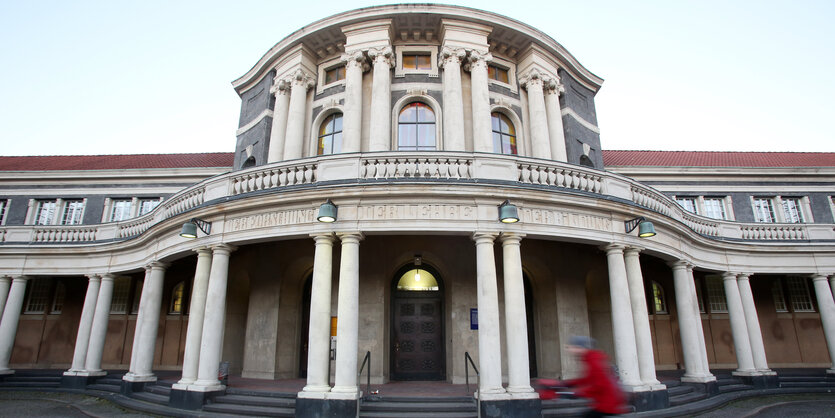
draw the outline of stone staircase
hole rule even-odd
[[[111,373],[98,379],[92,384],[88,384],[87,387],[88,390],[95,390],[105,392],[115,393],[117,394],[121,392],[121,385],[122,381],[123,373]]]
[[[294,417],[296,393],[286,393],[246,390],[227,388],[226,394],[214,397],[210,402],[203,406],[202,411],[210,412],[243,416]]]
[[[51,370],[26,370],[24,371],[19,371],[12,375],[7,376],[0,380],[0,388],[7,388],[11,387],[20,388],[60,388],[62,372]]]
[[[589,409],[590,402],[585,399],[575,399],[557,398],[559,399],[547,400],[542,400],[542,417],[546,418],[557,417],[576,417],[583,416]]]
[[[454,397],[432,398],[389,396],[370,396],[361,400],[359,417],[364,418],[424,418],[428,416],[435,418],[477,418],[477,406],[475,400],[471,397]]]

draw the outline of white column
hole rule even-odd
[[[693,265],[688,264],[686,268],[688,277],[688,282],[690,289],[690,294],[693,295],[694,301],[692,308],[697,319],[696,323],[697,335],[699,339],[700,359],[701,359],[702,369],[705,373],[711,376],[709,368],[709,360],[707,356],[706,345],[704,333],[703,323],[698,305],[697,292],[695,286],[696,283],[693,272]]]
[[[391,150],[391,70],[395,64],[395,60],[392,48],[387,46],[382,48],[373,48],[367,52],[373,63],[372,94],[370,112],[370,134],[369,151],[386,151]]]
[[[672,269],[676,302],[676,308],[685,366],[685,373],[681,380],[685,382],[705,382],[710,381],[702,363],[701,352],[699,348],[699,341],[697,324],[700,320],[696,295],[693,291],[690,283],[690,278],[687,271],[687,263],[683,261],[676,261],[669,264]]]
[[[548,130],[550,142],[551,158],[557,161],[567,162],[567,155],[560,103],[559,102],[559,95],[564,92],[564,88],[560,83],[558,78],[548,80],[545,84],[545,104],[548,122]]]
[[[651,333],[644,287],[644,282],[640,265],[639,254],[642,249],[634,247],[629,247],[624,250],[624,258],[635,334],[640,380],[654,390],[666,388],[657,380],[654,360]]]
[[[491,123],[491,115],[488,81],[488,62],[492,59],[492,55],[486,52],[470,51],[469,58],[469,68],[471,75],[471,87],[473,135],[474,152],[486,152],[490,153],[494,152]]]
[[[536,69],[532,69],[522,81],[523,85],[527,90],[532,149],[530,154],[536,158],[551,159],[551,145],[549,137],[549,129],[543,89],[543,82],[542,77]]]
[[[194,250],[197,254],[197,262],[190,301],[188,326],[187,330],[181,379],[174,385],[175,389],[186,390],[184,386],[194,383],[197,378],[203,328],[210,273],[212,264],[212,249],[204,247]]]
[[[107,374],[101,368],[102,359],[110,313],[113,289],[114,285],[114,275],[110,274],[106,274],[101,277],[101,281],[98,295],[96,299],[95,311],[89,338],[89,343],[86,356],[84,369],[88,375],[102,375]]]
[[[357,399],[359,395],[356,378],[357,374],[359,287],[359,243],[362,238],[362,234],[358,232],[337,234],[342,242],[338,298],[337,325],[336,370],[334,386],[330,393],[340,393],[337,398],[344,399]]]
[[[365,64],[365,58],[362,51],[352,51],[354,52],[344,54],[341,59],[345,62],[345,95],[343,113],[343,140],[342,151],[347,153],[354,152],[360,152],[361,148],[362,101],[362,79],[363,67]]]
[[[768,367],[760,325],[754,300],[750,285],[748,274],[741,274],[737,277],[737,281],[746,321],[746,326],[748,333],[753,358],[754,366],[760,374],[774,374]]]
[[[501,237],[503,256],[504,298],[508,369],[508,384],[507,391],[513,398],[537,398],[530,384],[530,364],[528,347],[527,320],[520,243],[525,234],[503,233]]]
[[[831,275],[833,276],[829,276],[829,280],[830,286],[833,292],[834,295],[835,293],[835,275]]]
[[[139,310],[136,316],[136,320],[133,339],[129,372],[124,376],[133,375],[136,371],[136,362],[138,358],[139,348],[140,344],[141,326],[143,320],[143,316],[147,314],[147,308],[145,308],[148,300],[147,293],[149,288],[147,284],[150,282],[151,266],[145,266],[145,274],[140,299]]]
[[[157,381],[152,371],[155,349],[157,337],[165,271],[168,265],[161,262],[153,262],[149,264],[150,272],[143,285],[142,297],[147,300],[141,301],[138,326],[138,335],[139,341],[136,345],[136,351],[135,370],[133,374],[126,374],[123,379],[130,381]]]
[[[11,284],[12,278],[8,276],[0,276],[0,321],[2,321],[2,317],[6,302],[9,292]]]
[[[226,244],[219,244],[211,247],[213,252],[207,294],[201,339],[201,347],[198,368],[198,377],[194,384],[189,386],[189,390],[207,392],[221,390],[225,387],[218,380],[219,365],[222,353],[225,322],[226,298],[230,253],[236,248]]]
[[[10,288],[0,324],[0,375],[13,374],[14,370],[9,369],[9,362],[13,350],[15,338],[18,326],[20,313],[23,306],[24,298],[28,277],[23,276],[13,278]]]
[[[331,302],[333,235],[328,233],[311,235],[315,241],[314,265],[312,278],[309,329],[307,382],[302,392],[298,393],[298,397],[322,397],[317,395],[330,390],[328,370],[329,363]]]
[[[82,310],[74,351],[72,363],[70,370],[64,374],[74,375],[85,370],[85,365],[95,313],[96,307],[101,281],[100,275],[88,275],[88,285]]]
[[[640,376],[631,303],[626,269],[623,254],[623,245],[612,244],[602,248],[606,251],[608,268],[611,303],[611,309],[615,356],[622,385],[633,390],[643,386]]]
[[[285,140],[284,160],[297,159],[302,157],[302,153],[304,141],[305,113],[307,90],[313,86],[313,78],[299,68],[293,75],[291,79],[291,91],[290,95]]]
[[[444,103],[443,114],[443,133],[444,149],[448,151],[465,151],[465,136],[461,79],[461,62],[466,56],[466,51],[462,49],[452,49],[444,46],[439,59],[439,67],[443,68],[443,99]]]
[[[289,86],[287,82],[276,77],[274,84],[271,88],[271,93],[275,94],[275,101],[268,153],[268,163],[278,162],[282,159],[284,152],[286,130],[288,117],[289,103]]]
[[[509,397],[502,386],[501,363],[501,346],[498,300],[498,293],[496,279],[496,271],[493,244],[497,234],[477,232],[473,235],[476,246],[477,280],[478,338],[478,358],[480,376],[479,399],[484,400],[508,399]]]
[[[834,364],[827,370],[827,374],[835,374],[835,303],[826,275],[814,274],[812,278],[819,309],[824,334],[830,356],[830,360]],[[0,337],[4,336],[0,331]],[[5,315],[4,316],[8,314],[8,308]]]
[[[755,370],[748,333],[744,310],[739,292],[739,288],[736,280],[737,274],[727,272],[722,274],[730,324],[734,342],[734,347],[738,364],[738,369],[732,373],[735,375],[744,375],[749,376],[755,374]]]

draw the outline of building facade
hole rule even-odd
[[[655,370],[684,369],[682,381],[711,388],[715,379],[709,368],[731,368],[736,375],[767,384],[780,367],[827,367],[835,374],[835,306],[831,288],[835,283],[835,153],[729,153],[602,151],[593,98],[603,82],[554,40],[524,23],[475,9],[437,5],[396,5],[359,9],[314,22],[279,42],[233,85],[242,102],[235,153],[211,154],[0,158],[0,373],[11,374],[15,368],[61,368],[67,385],[83,385],[110,369],[125,370],[124,391],[135,391],[156,380],[155,370],[181,371],[171,395],[172,406],[195,408],[225,387],[218,379],[219,363],[228,362],[232,374],[261,379],[307,379],[296,403],[297,415],[353,414],[361,394],[357,384],[358,365],[369,352],[372,381],[424,380],[463,383],[467,377],[465,352],[479,365],[479,399],[506,415],[527,416],[539,406],[531,377],[576,377],[580,366],[562,348],[571,335],[592,335],[617,363],[620,380],[640,409],[664,407],[667,393]],[[651,224],[658,235],[641,239],[634,230]],[[180,236],[184,224],[194,227],[195,240]]]

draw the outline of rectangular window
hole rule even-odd
[[[775,221],[774,209],[773,208],[772,199],[767,197],[755,197],[753,200],[753,204],[754,216],[755,222],[768,223],[774,223]]]
[[[48,302],[50,283],[49,279],[43,278],[36,278],[31,280],[30,288],[24,311],[25,314],[40,314],[44,313]]]
[[[123,314],[127,313],[128,299],[130,290],[131,290],[129,277],[117,277],[114,282],[110,312],[112,314]]]
[[[63,225],[78,225],[82,223],[82,217],[84,208],[84,204],[83,200],[66,200],[64,206],[61,223]]]
[[[782,202],[783,210],[785,222],[790,223],[803,223],[804,221],[802,214],[801,206],[800,202],[801,198],[791,197],[783,197]]]
[[[37,203],[34,222],[35,225],[49,225],[53,224],[56,207],[56,200],[38,200]]]
[[[136,280],[134,287],[133,299],[132,300],[131,314],[137,314],[139,310],[141,295],[144,282],[144,278],[142,279]]]
[[[403,53],[402,60],[402,69],[423,70],[432,70],[430,55],[428,54]]]
[[[329,84],[341,80],[345,79],[345,66],[340,66],[338,67],[332,68],[325,71],[325,79],[324,83]]]
[[[718,276],[708,276],[706,279],[709,307],[711,313],[728,313],[727,304],[724,290],[723,279]]]
[[[55,292],[53,296],[53,300],[52,305],[50,310],[50,314],[60,314],[62,311],[66,293],[66,287],[61,281],[56,284]]]
[[[778,279],[773,281],[772,288],[772,295],[775,307],[776,312],[788,312],[788,308],[786,304],[785,297],[782,285],[781,280]]]
[[[126,220],[130,217],[132,200],[130,199],[113,199],[112,203],[110,219],[111,222]]]
[[[693,213],[697,213],[696,206],[696,199],[692,197],[677,197],[676,200],[686,211]]]
[[[488,65],[488,79],[495,80],[504,83],[509,84],[509,77],[508,70],[494,65]]]
[[[787,277],[787,284],[792,310],[795,312],[814,312],[814,308],[812,302],[806,278],[802,277]]]
[[[5,223],[5,215],[7,211],[8,205],[9,203],[7,199],[0,199],[0,225],[6,224]]]
[[[139,204],[139,212],[138,216],[141,216],[150,212],[154,210],[160,203],[160,199],[140,199]]]
[[[705,197],[704,200],[704,209],[705,211],[704,216],[716,219],[726,219],[725,203],[723,198],[715,198],[713,197],[709,198]]]

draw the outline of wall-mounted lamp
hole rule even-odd
[[[651,237],[656,235],[652,222],[648,221],[642,216],[636,218],[625,221],[625,229],[627,234],[633,231],[637,227],[639,228],[638,235],[641,238],[646,238]]]
[[[509,202],[509,200],[505,200],[499,207],[499,218],[500,222],[505,223],[514,223],[519,221],[518,212],[517,207]]]
[[[337,221],[337,207],[329,198],[326,202],[320,205],[319,212],[317,217],[317,221],[325,223],[331,223]]]
[[[204,234],[209,235],[211,230],[211,223],[197,218],[191,218],[188,222],[183,224],[180,236],[186,238],[192,239],[197,237],[197,229],[199,228]]]

